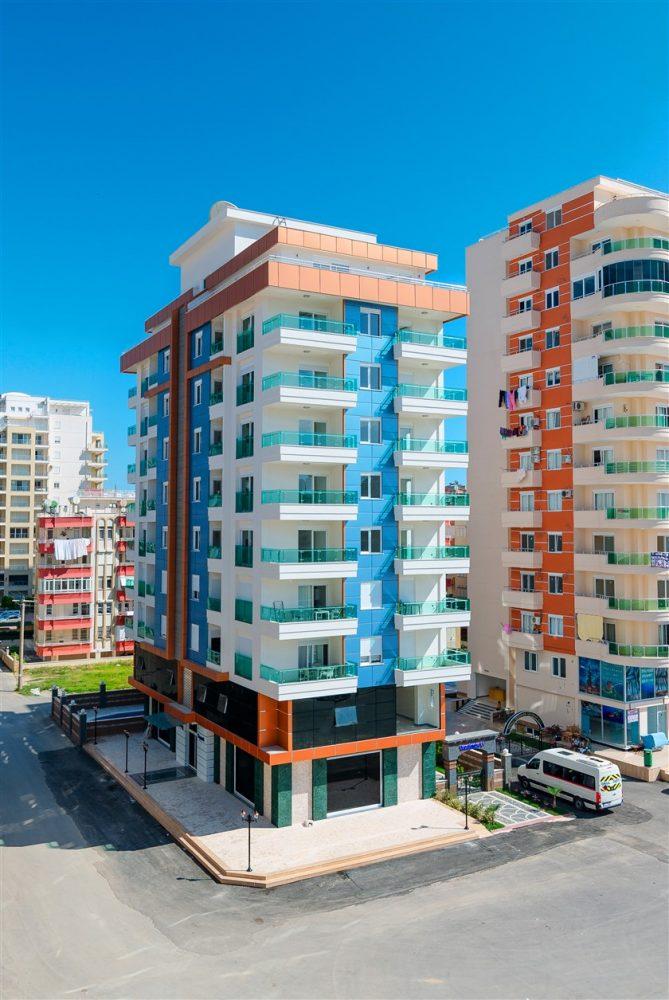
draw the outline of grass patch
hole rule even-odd
[[[522,793],[513,790],[500,788],[496,790],[502,794],[506,795],[528,806],[541,808],[544,811],[556,815],[564,815],[568,810],[559,807],[555,809],[547,802],[544,801],[543,795],[540,807],[535,800],[528,797]]]
[[[501,807],[497,804],[493,804],[485,806],[481,803],[469,802],[468,807],[468,815],[482,823],[489,832],[504,828],[504,824],[497,821],[495,817],[497,810]],[[464,801],[447,790],[437,792],[435,798],[440,802],[461,812],[465,812],[465,805]]]
[[[89,692],[97,690],[101,681],[105,681],[108,691],[129,687],[127,678],[132,674],[132,662],[106,661],[99,661],[94,663],[74,666],[41,665],[24,670],[22,687],[19,693],[30,694],[32,688],[39,688],[48,693],[53,685],[63,688],[69,693]]]

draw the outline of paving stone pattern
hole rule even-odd
[[[486,806],[494,804],[500,806],[496,814],[496,819],[507,827],[519,823],[533,820],[550,818],[552,814],[533,806],[528,805],[502,793],[491,791],[483,791],[468,795],[470,801]]]

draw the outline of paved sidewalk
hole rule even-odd
[[[553,819],[554,815],[539,808],[521,802],[503,793],[495,791],[481,791],[469,795],[469,800],[485,806],[492,805],[500,805],[495,818],[506,827],[513,826],[539,820]]]

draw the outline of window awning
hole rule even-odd
[[[147,713],[145,716],[146,722],[161,730],[175,728],[180,724],[170,716],[163,712],[157,712],[155,713]]]

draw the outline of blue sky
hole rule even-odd
[[[656,187],[667,187],[667,6],[663,3],[477,3],[112,3],[24,3],[2,5],[2,342],[0,388],[91,400],[97,428],[105,431],[110,447],[110,485],[125,482],[128,377],[119,375],[118,355],[143,337],[143,319],[178,293],[177,273],[167,263],[168,254],[205,221],[211,202],[225,198],[240,206],[376,232],[386,242],[439,252],[442,280],[463,281],[465,245],[502,226],[507,213],[600,172]]]

